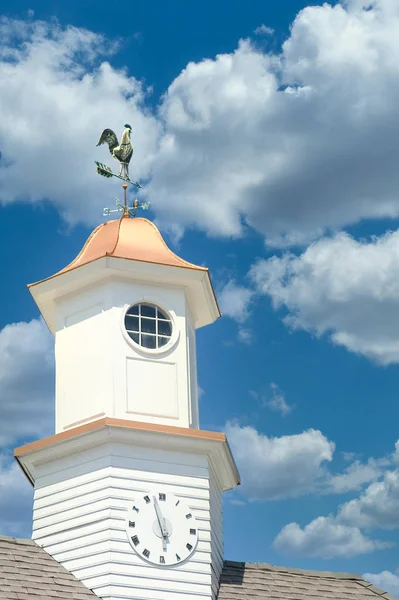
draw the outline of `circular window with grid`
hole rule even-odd
[[[139,303],[129,308],[125,315],[125,328],[128,335],[134,342],[142,347],[150,349],[160,349],[168,343],[172,335],[172,322],[170,318],[166,313],[156,306],[148,303]]]

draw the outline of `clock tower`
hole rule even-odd
[[[55,435],[16,449],[15,456],[34,487],[33,539],[102,599],[170,600],[174,598],[216,598],[223,561],[222,492],[239,484],[239,476],[224,434],[199,430],[195,329],[215,322],[220,315],[208,269],[190,263],[175,255],[167,246],[155,225],[148,220],[124,214],[121,219],[104,223],[95,229],[76,258],[58,273],[28,287],[43,317],[55,337],[56,376],[55,415]]]

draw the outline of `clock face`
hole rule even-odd
[[[172,494],[166,492],[152,491],[137,497],[128,509],[126,524],[126,531],[130,544],[139,556],[150,563],[160,566],[168,566],[178,564],[184,561],[194,552],[198,539],[198,530],[195,517],[189,507],[181,500]]]

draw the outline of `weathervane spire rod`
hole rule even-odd
[[[124,194],[124,215],[130,214],[128,213],[127,198],[127,184],[125,183],[123,183],[122,188],[123,186]]]

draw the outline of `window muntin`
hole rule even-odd
[[[147,303],[139,303],[129,308],[125,315],[125,329],[130,338],[137,344],[144,348],[153,349],[159,349],[166,345],[170,340],[172,336],[172,322],[169,316],[157,306]]]

